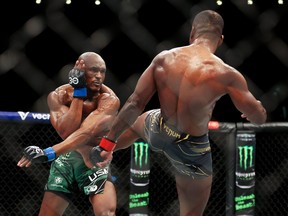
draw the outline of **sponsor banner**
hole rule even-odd
[[[25,112],[21,111],[15,112],[2,112],[4,111],[0,112],[0,120],[19,121],[29,122],[33,122],[50,123],[50,114],[48,113],[43,113]]]
[[[142,216],[148,215],[149,211],[148,209],[149,199],[149,187],[150,165],[150,151],[148,143],[147,143],[140,139],[131,146],[131,152],[130,175],[130,184],[129,207],[129,216],[135,215],[139,215],[137,216],[144,215]]]
[[[129,204],[129,214],[130,216],[135,215],[139,216],[142,215],[149,215],[149,211],[148,207],[149,203],[149,192],[147,186],[141,187],[130,184]]]
[[[243,215],[248,216],[254,216],[255,200],[255,195],[254,191],[255,187],[255,168],[256,146],[256,140],[255,133],[248,131],[239,131],[236,136],[236,158],[235,181],[235,185],[236,183],[234,200],[235,206],[235,216],[241,216]]]
[[[150,161],[149,157],[150,157],[149,151],[150,151],[148,143],[141,141],[134,143],[131,149],[131,158],[130,175],[130,179],[131,183],[137,186],[144,186],[149,184],[150,166]]]

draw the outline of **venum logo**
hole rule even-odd
[[[21,120],[25,120],[29,113],[30,112],[26,112],[18,111],[19,116],[20,114]]]
[[[41,120],[41,119],[45,120],[49,120],[50,118],[50,114],[36,113],[32,113],[32,115],[33,119],[37,119]]]
[[[48,113],[31,113],[30,115],[30,112],[26,112],[18,111],[18,113],[21,119],[21,120],[25,121],[23,120],[30,120],[32,117],[32,119],[41,120],[49,120],[50,118],[50,114]]]

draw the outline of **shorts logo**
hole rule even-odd
[[[107,178],[108,172],[108,168],[102,168],[104,169],[100,169],[95,172],[92,174],[88,176],[89,180],[92,182],[94,182],[98,180],[103,178],[103,177]]]
[[[61,184],[63,180],[61,177],[55,177],[54,182],[55,180],[55,184]]]
[[[98,189],[97,185],[95,185],[87,187],[88,192],[94,192]]]
[[[103,186],[102,188],[100,184],[99,188],[97,185],[88,185],[90,186],[85,186],[83,189],[85,194],[87,195],[92,194],[97,194],[103,191]]]
[[[165,123],[163,127],[163,128],[168,136],[173,137],[180,139],[181,138],[181,134],[180,134],[177,132],[168,127]]]

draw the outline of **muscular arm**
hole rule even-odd
[[[120,104],[119,99],[115,96],[108,94],[104,93],[99,100],[97,109],[90,113],[90,115],[84,120],[79,129],[70,135],[63,141],[51,147],[55,150],[57,156],[76,149],[82,145],[84,145],[92,139],[98,136],[102,136],[106,134],[110,127],[112,122],[118,111]]]
[[[242,117],[245,118],[252,123],[257,124],[261,124],[265,123],[267,118],[267,114],[265,109],[262,105],[260,101],[255,98],[248,88],[247,83],[245,79],[240,73],[237,72],[233,74],[234,76],[233,80],[229,86],[228,84],[228,93],[230,96],[232,101],[238,110],[243,113]]]
[[[149,112],[150,111],[147,111],[137,118],[137,119],[132,126],[127,128],[119,137],[117,141],[117,145],[115,145],[113,150],[114,152],[118,150],[125,149],[131,146],[134,142],[140,138],[144,139],[145,141],[144,128],[144,122],[146,117]],[[101,153],[101,149],[98,148],[99,146],[92,148],[92,160],[97,166],[102,167],[106,166],[109,162],[111,159],[112,155],[112,151],[102,151]],[[103,162],[100,162],[103,160],[99,157],[105,158]],[[101,147],[101,142],[100,145]]]
[[[137,118],[137,119],[132,126],[127,129],[121,134],[117,140],[117,144],[114,150],[115,151],[122,149],[125,149],[131,146],[134,142],[140,138],[144,139],[145,141],[144,130],[144,122],[146,117],[148,113],[148,111],[147,111]]]
[[[73,98],[72,102],[71,103],[69,107],[67,104],[69,100],[71,100],[68,93],[69,89],[61,87],[60,87],[48,95],[47,100],[48,106],[50,110],[50,120],[52,125],[55,129],[62,139],[65,139],[72,133],[80,127],[82,119],[83,103],[83,99],[79,98]]]
[[[140,77],[136,85],[134,92],[130,96],[121,109],[119,113],[116,117],[111,128],[111,129],[107,135],[107,138],[111,140],[116,141],[121,134],[134,123],[136,119],[143,111],[145,107],[149,101],[156,91],[156,87],[154,79],[154,71],[156,67],[155,59],[144,72]]]
[[[47,98],[47,101],[50,112],[50,119],[51,123],[55,129],[62,139],[66,139],[66,138],[80,127],[82,121],[83,105],[83,99],[79,98],[69,98],[68,90],[72,92],[73,88],[66,87],[69,85],[65,85],[65,88],[61,87],[50,93]],[[107,93],[115,97],[116,97],[115,93],[108,87],[102,83],[101,92],[103,93]],[[67,105],[71,99],[72,99],[70,106]]]
[[[18,161],[17,166],[22,167],[28,167],[32,164],[32,160],[36,163],[41,163],[54,160],[58,156],[65,153],[78,148],[82,145],[84,145],[91,140],[98,136],[101,137],[106,134],[109,129],[114,118],[118,111],[120,104],[120,100],[115,96],[107,93],[103,93],[97,97],[97,108],[84,120],[79,129],[72,133],[63,141],[51,147],[42,150],[42,149],[37,146],[29,146],[24,149],[24,156]],[[68,112],[69,106],[65,106],[66,102],[62,103],[64,101],[69,100],[69,94],[62,98],[58,98],[51,95],[50,106],[54,109],[52,113],[54,122],[56,126],[60,128],[64,125],[56,121],[65,115],[65,110]],[[68,127],[72,127],[72,125],[68,125]],[[53,100],[55,100],[55,104],[54,105]]]

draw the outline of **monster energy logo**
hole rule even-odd
[[[134,145],[134,157],[135,165],[137,165],[141,168],[143,167],[143,161],[146,166],[148,163],[149,145],[147,143],[141,142],[135,142]],[[144,157],[144,162],[143,160]]]
[[[150,172],[149,161],[149,147],[147,143],[143,142],[135,142],[133,146],[132,151],[130,171],[130,180],[133,185],[142,187],[148,185],[149,183],[149,176]]]
[[[240,167],[244,169],[244,170],[248,170],[247,169],[252,167],[253,165],[253,153],[254,147],[252,146],[238,146],[239,156],[239,163]]]

